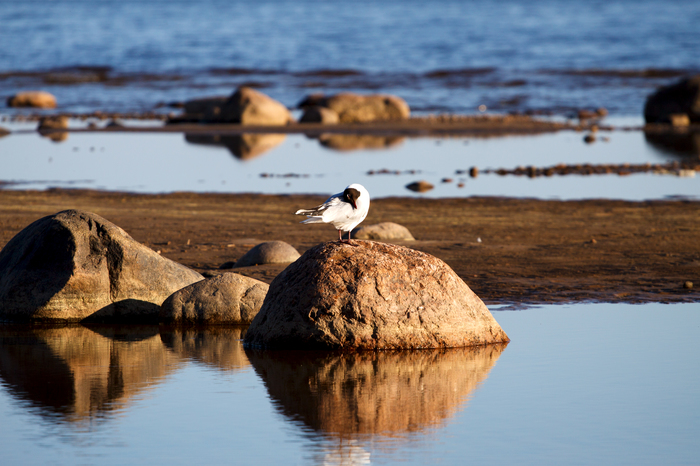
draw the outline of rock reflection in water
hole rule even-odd
[[[672,155],[684,157],[700,157],[700,130],[676,129],[677,130],[659,131],[645,131],[645,139],[650,145],[663,152]]]
[[[252,133],[237,135],[201,134],[191,133],[193,134],[185,134],[185,139],[188,143],[206,145],[211,145],[225,147],[237,158],[243,160],[249,160],[265,153],[281,144],[286,138],[286,134],[258,134]]]
[[[179,358],[166,349],[161,340],[157,326],[105,327],[87,327],[79,325],[58,327],[39,327],[0,325],[0,376],[13,396],[27,401],[39,409],[41,414],[55,417],[70,422],[86,422],[124,408],[133,397],[178,368]]]
[[[164,344],[171,350],[180,357],[196,360],[204,364],[226,370],[235,370],[248,367],[250,364],[242,346],[242,340],[248,327],[208,327],[204,328],[183,328],[161,329],[161,337]]]
[[[381,136],[362,134],[321,134],[318,138],[321,145],[325,147],[339,151],[346,151],[372,149],[385,149],[399,145],[404,141],[405,137],[401,136]]]
[[[440,425],[462,408],[468,396],[486,377],[507,344],[499,344],[476,347],[439,350],[391,351],[346,353],[247,350],[246,354],[254,368],[265,384],[270,396],[284,415],[293,420],[299,420],[312,429],[332,438],[347,439],[356,434],[397,434],[413,432]]]

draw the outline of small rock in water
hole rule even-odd
[[[407,185],[406,184],[406,188],[412,191],[422,193],[422,192],[426,192],[431,190],[435,187],[430,183],[426,181],[422,180],[420,181],[414,182]]]

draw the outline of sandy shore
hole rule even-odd
[[[401,244],[438,256],[449,264],[487,304],[527,304],[585,301],[625,302],[700,302],[700,201],[663,201],[633,202],[600,200],[578,201],[549,201],[497,198],[434,199],[387,198],[374,200],[365,224],[392,221],[406,226],[418,240]],[[336,239],[335,229],[326,225],[302,225],[293,213],[297,208],[318,205],[324,197],[297,195],[288,196],[178,193],[163,195],[143,195],[82,190],[50,190],[46,191],[0,191],[0,245],[4,245],[23,228],[38,218],[67,209],[80,209],[97,213],[123,228],[137,240],[158,251],[164,256],[207,274],[222,274],[221,265],[238,259],[251,247],[263,241],[280,240],[290,243],[302,253],[312,245]],[[270,282],[283,268],[283,264],[234,269],[239,273]],[[695,286],[688,288],[686,282],[694,282]]]

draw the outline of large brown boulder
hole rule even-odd
[[[248,87],[241,87],[220,106],[215,105],[207,108],[203,118],[205,122],[235,123],[245,125],[285,125],[295,120],[288,109],[281,103],[258,91]]]
[[[433,256],[397,245],[364,241],[325,243],[310,249],[274,279],[261,309],[246,333],[245,344],[252,347],[288,349],[388,349],[462,347],[509,341],[507,336],[481,301],[448,265]]]
[[[8,97],[7,103],[8,107],[25,107],[48,108],[56,108],[57,104],[55,96],[45,91],[23,91],[25,92],[20,92],[9,98]]]
[[[160,322],[183,324],[249,324],[253,319],[260,309],[269,287],[267,283],[237,274],[231,273],[227,273],[197,282],[175,292],[164,301],[160,310]]]
[[[96,214],[74,210],[68,210],[35,221],[10,240],[0,253],[0,319],[20,321],[157,321],[160,304],[175,291],[202,279],[200,274],[168,259],[136,241],[120,228]]]
[[[659,89],[653,94],[648,97],[645,105],[644,112],[645,119],[647,123],[670,123],[678,116],[685,114],[691,123],[700,123],[700,74],[691,77],[683,79],[672,85],[666,86]]]
[[[344,123],[398,120],[404,120],[410,118],[410,108],[404,100],[397,96],[377,94],[365,95],[350,93],[342,93],[327,97],[315,95],[310,96],[299,104],[300,107],[320,106],[333,110],[338,116],[339,122]]]

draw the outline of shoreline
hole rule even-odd
[[[581,302],[668,303],[700,301],[700,229],[700,201],[682,200],[626,201],[600,199],[571,201],[486,197],[432,199],[391,197],[374,200],[364,225],[390,221],[406,226],[417,241],[396,243],[431,254],[445,261],[488,305],[524,306]],[[328,225],[301,225],[293,212],[300,207],[319,204],[326,196],[312,195],[221,194],[181,192],[166,194],[139,194],[75,189],[53,189],[45,191],[0,190],[0,246],[4,246],[12,237],[35,220],[70,208],[93,212],[118,225],[138,241],[169,258],[209,276],[227,272],[239,273],[270,283],[287,264],[276,264],[220,270],[222,264],[236,260],[258,243],[276,240],[288,242],[302,254],[317,243],[335,240],[335,231]]]

